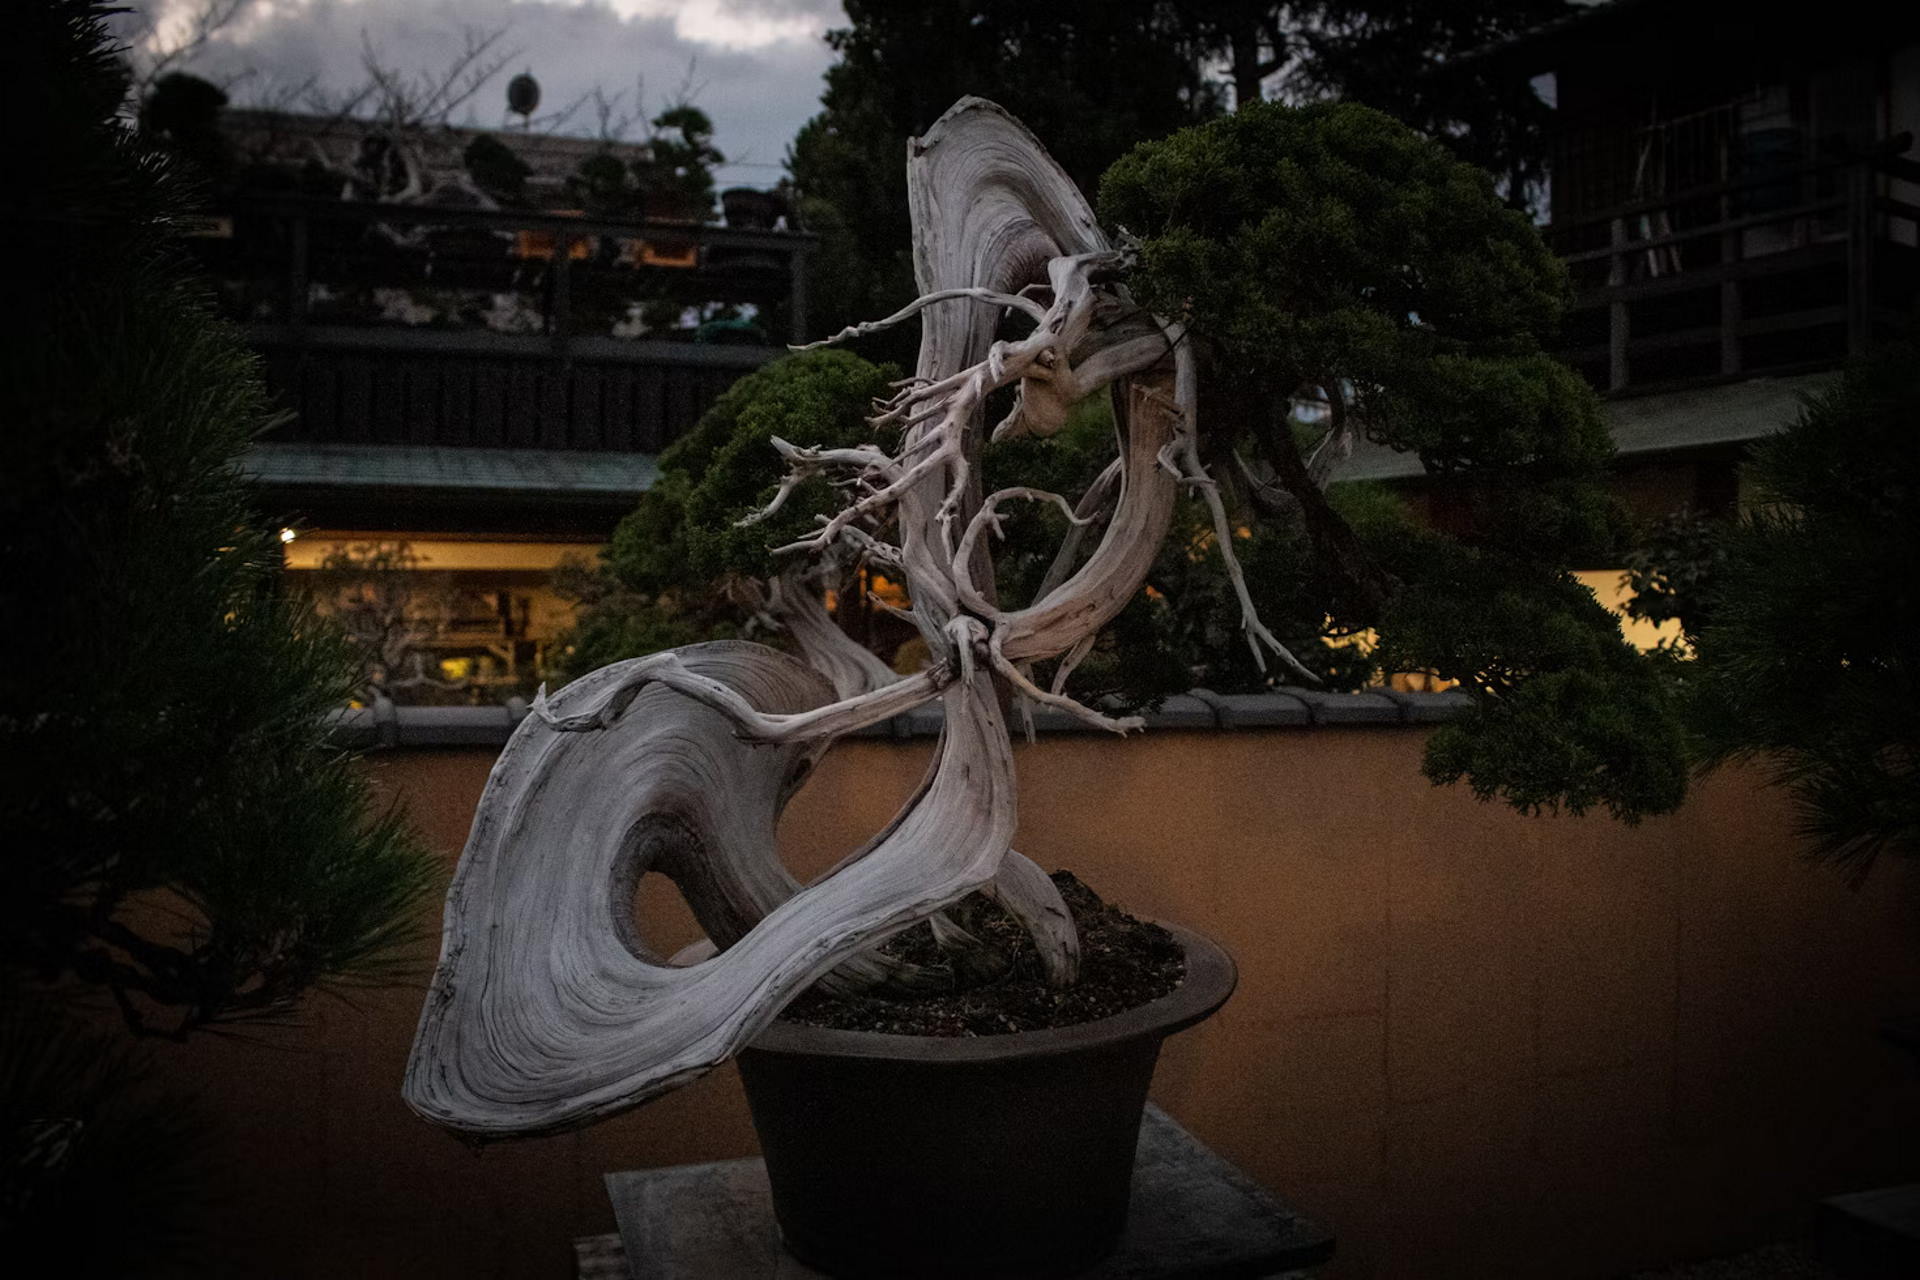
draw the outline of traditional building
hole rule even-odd
[[[404,558],[433,581],[438,622],[421,633],[429,670],[470,687],[524,688],[568,616],[549,580],[567,555],[589,557],[654,477],[654,459],[735,379],[806,336],[803,256],[812,238],[788,228],[777,192],[723,191],[724,222],[709,209],[648,204],[645,219],[588,218],[577,206],[580,166],[598,155],[628,167],[646,147],[507,130],[440,129],[396,139],[366,120],[233,110],[222,121],[241,166],[279,181],[243,181],[203,222],[195,242],[230,317],[241,324],[286,415],[253,449],[248,462],[268,508],[288,521],[288,566],[296,571]],[[526,166],[523,198],[505,209],[470,178],[461,158],[476,138],[502,144]]]
[[[1749,5],[1720,0],[1615,0],[1596,5],[1477,55],[1504,75],[1531,82],[1556,111],[1543,232],[1568,265],[1576,295],[1564,333],[1565,355],[1601,392],[1618,452],[1617,489],[1643,515],[1688,508],[1705,514],[1728,513],[1745,497],[1740,464],[1749,443],[1791,422],[1805,396],[1826,384],[1844,359],[1911,326],[1920,294],[1920,10],[1842,0],[1777,24]],[[1438,504],[1415,457],[1369,448],[1357,452],[1340,476],[1393,482]],[[1586,578],[1604,600],[1617,598],[1619,573],[1598,565]]]

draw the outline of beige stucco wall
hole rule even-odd
[[[1339,1277],[1581,1277],[1730,1245],[1788,1226],[1817,1194],[1919,1177],[1920,1072],[1876,1038],[1879,1017],[1920,1007],[1920,876],[1884,865],[1860,892],[1796,855],[1785,800],[1739,771],[1708,780],[1681,813],[1630,829],[1602,817],[1529,819],[1426,784],[1416,772],[1424,732],[1415,728],[1315,729],[1105,738],[1060,735],[1020,749],[1021,849],[1047,867],[1065,865],[1135,913],[1181,920],[1217,936],[1240,960],[1241,988],[1219,1017],[1169,1043],[1155,1098],[1205,1140],[1340,1234]],[[566,1277],[571,1236],[612,1228],[599,1176],[609,1170],[750,1154],[756,1149],[732,1069],[586,1133],[472,1153],[411,1117],[396,1093],[420,998],[412,989],[312,1004],[309,1026],[260,1046],[206,1042],[170,1052],[226,1113],[229,1246],[245,1273],[302,1276]],[[843,743],[790,810],[782,829],[799,871],[817,869],[870,833],[921,775],[927,744]],[[368,766],[452,860],[490,763],[490,751],[412,751],[373,756]]]

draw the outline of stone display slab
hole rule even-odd
[[[1920,1275],[1920,1182],[1836,1196],[1821,1201],[1816,1211],[1817,1256],[1844,1280],[1903,1280]]]
[[[1335,1239],[1323,1227],[1279,1200],[1196,1139],[1158,1108],[1149,1105],[1142,1123],[1127,1228],[1116,1254],[1083,1275],[1086,1280],[1247,1280],[1300,1274],[1332,1257]],[[606,1280],[624,1274],[640,1280],[825,1280],[823,1274],[788,1256],[782,1248],[762,1160],[752,1158],[605,1175],[619,1229],[617,1257],[615,1237],[589,1237],[575,1243],[583,1280]]]

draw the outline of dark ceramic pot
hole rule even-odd
[[[1198,933],[1168,925],[1187,950],[1182,986],[1161,999],[1106,1019],[1067,1028],[972,1038],[911,1037],[774,1023],[737,1057],[771,1182],[773,1205],[787,1247],[798,1259],[835,1277],[1030,1280],[1068,1276],[1092,1266],[1113,1251],[1124,1228],[1141,1115],[1162,1039],[1209,1016],[1230,996],[1237,974],[1228,954]]]

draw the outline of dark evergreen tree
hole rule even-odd
[[[513,206],[525,203],[527,179],[531,176],[531,167],[508,146],[492,135],[483,133],[475,136],[462,153],[464,167],[476,186],[502,204]]]
[[[1281,100],[1297,103],[1333,99],[1371,106],[1447,143],[1457,155],[1501,177],[1509,199],[1518,202],[1543,176],[1550,111],[1525,79],[1517,79],[1484,54],[1503,41],[1574,11],[1568,0],[1370,0],[1278,5],[1262,0],[1197,0],[1180,6],[1203,40],[1227,61],[1238,106],[1262,99],[1264,87]]]
[[[1656,669],[1625,644],[1614,619],[1564,567],[1610,555],[1624,528],[1602,484],[1611,448],[1592,390],[1544,351],[1567,295],[1565,274],[1523,214],[1502,206],[1489,176],[1377,111],[1345,104],[1294,109],[1267,102],[1135,150],[1110,169],[1101,187],[1102,216],[1140,238],[1132,285],[1143,304],[1190,325],[1205,359],[1201,416],[1213,448],[1261,459],[1284,508],[1327,575],[1326,605],[1338,628],[1378,630],[1376,661],[1386,671],[1434,671],[1475,695],[1474,714],[1445,726],[1429,741],[1427,772],[1439,782],[1465,778],[1481,796],[1501,795],[1519,808],[1604,806],[1625,819],[1674,808],[1685,791],[1681,733]],[[1418,455],[1469,515],[1458,538],[1367,504],[1345,515],[1313,484],[1293,401],[1324,394],[1333,429]]]
[[[788,155],[803,221],[823,242],[810,259],[814,328],[821,333],[886,313],[913,293],[904,166],[907,138],[919,134],[963,94],[990,98],[1023,119],[1082,188],[1090,191],[1104,168],[1129,147],[1209,116],[1218,108],[1186,26],[1170,5],[1139,0],[1071,0],[1046,6],[1002,0],[939,0],[905,5],[847,0],[849,26],[828,35],[839,60],[828,70],[821,113],[801,129]],[[909,341],[880,338],[863,348],[904,362],[912,354]]]
[[[1521,203],[1543,175],[1550,110],[1525,81],[1516,82],[1478,54],[1501,41],[1569,12],[1567,0],[1504,0],[1490,5],[1444,0],[1357,4],[1277,5],[1260,0],[1133,0],[1045,5],[927,0],[912,4],[848,2],[849,26],[828,35],[840,58],[827,74],[821,112],[800,131],[787,156],[804,222],[823,239],[810,261],[816,328],[825,332],[882,314],[912,290],[902,148],[959,97],[970,93],[997,101],[1026,123],[1085,191],[1126,148],[1218,114],[1223,105],[1259,101],[1263,82],[1287,102],[1338,99],[1373,106],[1448,143],[1457,155],[1498,175],[1510,200]],[[865,350],[904,362],[911,349],[900,335],[865,339]]]
[[[84,0],[44,0],[14,14],[1,81],[7,118],[34,123],[20,132],[23,180],[0,197],[13,256],[0,391],[11,456],[0,478],[0,714],[0,820],[9,834],[0,945],[8,976],[109,990],[135,1030],[180,1035],[209,1024],[285,1014],[315,984],[390,979],[437,869],[395,816],[379,814],[362,776],[327,741],[329,715],[353,688],[354,660],[337,637],[280,594],[278,538],[258,515],[238,461],[272,414],[253,359],[221,324],[172,243],[169,226],[183,208],[172,168],[119,119],[126,81],[102,26],[103,9]]]
[[[713,125],[706,113],[688,103],[680,103],[652,118],[646,156],[633,165],[643,201],[651,200],[650,216],[710,219],[713,198],[712,167],[724,163],[725,156],[712,145]]]
[[[219,118],[229,99],[224,90],[203,79],[180,71],[159,77],[140,104],[138,119],[140,130],[150,141],[184,160],[207,186],[220,187],[231,179],[235,162],[232,146],[220,131]]]
[[[1552,110],[1528,81],[1484,54],[1499,43],[1576,11],[1566,0],[1498,0],[1494,3],[1453,0],[1372,0],[1368,3],[1321,5],[1318,21],[1301,30],[1299,60],[1289,80],[1297,97],[1324,96],[1380,108],[1416,129],[1444,141],[1456,155],[1500,177],[1508,202],[1523,205],[1545,176]]]
[[[1920,571],[1910,550],[1920,544],[1920,458],[1911,444],[1920,425],[1920,350],[1899,345],[1857,362],[1836,386],[1813,399],[1790,428],[1755,447],[1753,465],[1763,501],[1745,515],[1710,532],[1660,538],[1641,573],[1655,589],[1635,603],[1643,617],[1680,617],[1695,660],[1677,663],[1703,764],[1753,758],[1794,793],[1811,850],[1863,875],[1880,853],[1920,853]]]

